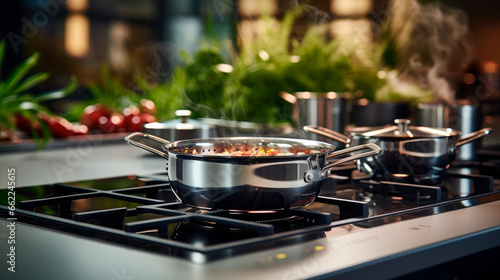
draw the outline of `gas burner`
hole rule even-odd
[[[382,174],[378,173],[374,174],[370,174],[360,171],[356,169],[352,171],[351,175],[351,179],[356,182],[364,181],[368,180],[379,181],[377,182],[385,181],[399,183],[419,184],[431,186],[442,186],[443,184],[442,177],[435,175],[429,175],[415,176],[407,174]]]
[[[434,175],[418,175],[420,176],[405,174],[376,174],[370,177],[365,176],[376,181],[388,181],[390,182],[401,183],[418,184],[430,186],[442,186],[443,184],[442,176]],[[365,178],[360,180],[366,180]]]
[[[442,198],[442,188],[439,186],[431,186],[415,184],[387,181],[365,180],[358,183],[365,192],[373,192],[391,200],[400,200],[413,201],[419,204],[427,200],[439,202]]]
[[[297,211],[293,210],[281,210],[279,211],[241,212],[229,211],[209,211],[204,215],[213,216],[240,222],[227,223],[223,220],[199,219],[188,219],[178,223],[171,237],[173,240],[190,243],[202,244],[205,246],[255,237],[260,235],[256,228],[247,226],[247,222],[260,224],[260,225],[273,228],[273,232],[277,233],[304,228],[314,225],[331,223],[331,215],[301,210]]]
[[[477,194],[485,194],[494,191],[494,185],[493,178],[489,176],[474,174],[464,174],[448,172],[443,178],[446,183],[443,189],[448,198],[455,198],[466,197],[470,195]]]
[[[286,209],[288,210],[266,211],[251,211],[247,212],[233,211],[212,211],[206,214],[222,217],[257,223],[262,224],[269,224],[275,227],[275,232],[281,232],[286,230],[290,230],[302,228],[312,225],[319,224],[327,224],[331,222],[332,218],[330,214],[299,209]]]
[[[286,222],[291,221],[297,218],[301,220],[305,217],[298,217],[292,214],[287,211],[250,211],[246,212],[228,211],[220,211],[217,215],[230,218],[238,219],[260,223],[273,223]]]

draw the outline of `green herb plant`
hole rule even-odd
[[[286,13],[280,23],[268,15],[260,18],[266,30],[256,39],[242,45],[238,53],[233,52],[229,60],[225,59],[219,43],[205,44],[192,56],[184,54],[183,63],[175,68],[170,79],[161,84],[155,85],[148,84],[145,80],[138,78],[138,83],[145,96],[155,102],[159,109],[158,120],[174,118],[174,111],[178,109],[190,109],[193,113],[193,117],[210,117],[241,121],[250,121],[260,123],[292,123],[293,105],[282,99],[279,93],[283,91],[290,92],[304,91],[325,92],[331,91],[352,93],[351,98],[365,98],[371,101],[389,101],[402,95],[394,94],[387,78],[381,76],[379,72],[385,68],[383,57],[387,53],[376,43],[361,47],[345,40],[331,38],[327,26],[316,25],[310,26],[304,36],[295,39],[293,31],[295,23],[302,15],[303,10],[299,7]],[[232,71],[220,71],[220,64],[229,64]]]
[[[153,84],[149,83],[143,78],[137,76],[136,81],[139,90],[143,93],[144,97],[153,101],[158,109],[156,116],[158,120],[166,120],[175,118],[175,111],[179,109],[191,109],[193,118],[202,117],[218,117],[224,114],[224,89],[228,80],[228,75],[216,70],[215,66],[224,62],[220,48],[214,45],[204,45],[192,58],[186,53],[182,53],[183,64],[174,68],[171,79],[164,83],[160,84]]]
[[[52,91],[36,94],[30,92],[38,85],[47,80],[50,76],[47,72],[42,72],[29,75],[30,71],[35,67],[39,59],[40,53],[34,53],[15,68],[13,72],[4,80],[0,81],[0,130],[5,136],[12,135],[12,131],[16,128],[16,116],[21,116],[32,122],[31,133],[37,143],[42,147],[47,143],[51,136],[50,131],[45,121],[39,118],[40,113],[52,114],[43,104],[43,102],[64,97],[75,90],[77,86],[77,81],[75,77],[72,77],[70,82],[66,87]],[[5,39],[0,42],[0,67],[2,64],[5,53]]]

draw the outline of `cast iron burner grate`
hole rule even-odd
[[[111,187],[98,183],[89,187],[71,183],[39,186],[45,193],[41,196],[18,202],[16,215],[19,221],[47,228],[134,247],[148,251],[178,256],[201,263],[228,256],[322,238],[335,223],[342,223],[341,219],[333,221],[335,217],[367,217],[369,204],[334,198],[318,197],[318,201],[333,205],[340,209],[336,216],[331,213],[304,209],[286,209],[274,211],[240,212],[221,210],[200,210],[183,204],[175,199],[168,182],[162,181],[150,180],[143,186]],[[184,232],[183,225],[202,227],[208,230],[210,237],[222,232],[223,236],[214,241],[193,242]],[[20,193],[38,193],[29,188],[19,188]],[[0,216],[7,209],[1,207]]]

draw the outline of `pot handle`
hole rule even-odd
[[[306,131],[314,133],[331,138],[335,140],[344,144],[349,144],[350,140],[349,137],[343,134],[324,127],[308,125],[307,125],[302,128]]]
[[[136,132],[129,135],[124,138],[125,141],[130,144],[138,147],[168,159],[168,153],[164,153],[166,152],[160,150],[162,146],[170,143],[170,142],[162,138],[152,135],[139,132]],[[157,147],[156,147],[140,142],[140,140],[143,140],[146,139],[162,144],[161,146]]]
[[[464,135],[457,139],[457,144],[456,142],[455,147],[458,147],[473,141],[486,135],[490,133],[492,129],[490,128],[483,128],[483,129]]]
[[[304,177],[304,181],[308,183],[316,181],[320,181],[324,179],[329,175],[330,169],[335,166],[339,165],[362,158],[378,154],[381,152],[381,148],[378,145],[371,143],[368,144],[360,145],[340,150],[327,155],[327,159],[337,157],[357,151],[369,149],[368,151],[342,158],[332,163],[325,165],[320,171],[319,169],[311,170],[306,171]]]
[[[378,145],[371,143],[367,144],[359,145],[352,147],[343,149],[332,153],[327,156],[327,159],[329,159],[347,154],[354,152],[368,149],[370,151],[360,152],[362,153],[352,155],[338,160],[332,163],[328,164],[323,167],[322,171],[326,170],[338,165],[344,164],[344,163],[375,155],[380,153],[381,149]]]

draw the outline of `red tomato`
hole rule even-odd
[[[113,114],[109,117],[105,116],[101,116],[98,121],[98,127],[101,132],[106,133],[114,133],[124,131],[125,129],[124,117],[122,115],[118,114]]]
[[[16,115],[16,127],[22,131],[29,133],[31,126],[31,121],[25,117],[21,115]]]
[[[124,118],[125,126],[126,130],[129,131],[135,132],[136,131],[140,131],[141,129],[142,124],[140,124],[140,110],[135,106],[132,105],[128,107],[124,109],[123,108],[122,114]]]
[[[88,128],[86,125],[81,125],[81,124],[79,125],[73,125],[72,129],[75,136],[76,135],[84,135],[88,134],[89,129]]]
[[[99,121],[100,117],[105,116],[109,116],[109,112],[103,105],[99,104],[94,104],[96,105],[90,105],[85,108],[80,119],[80,123],[87,126],[89,130],[90,129],[95,129],[99,127]]]
[[[157,109],[155,104],[153,101],[146,99],[142,99],[140,102],[140,111],[143,113],[153,115],[156,113]]]
[[[67,120],[61,117],[57,116],[51,118],[49,118],[48,123],[51,132],[54,138],[62,138],[74,135],[73,126],[74,125]]]
[[[126,124],[127,131],[134,132],[141,131],[142,129],[142,125],[145,124],[141,121],[141,117],[139,116],[133,116]]]
[[[32,129],[36,130],[39,136],[43,135],[42,134],[42,131],[40,125],[40,124],[25,117],[21,115],[16,115],[15,122],[16,120],[16,126],[17,128],[31,136],[32,136]]]
[[[150,114],[145,113],[140,115],[141,121],[144,123],[142,124],[147,123],[155,122],[156,120],[154,116]]]
[[[156,121],[155,117],[149,114],[141,114],[138,116],[134,116],[134,117],[130,119],[128,123],[126,123],[127,130],[132,132],[141,131],[144,124]]]
[[[0,141],[9,141],[13,139],[14,137],[14,135],[12,131],[6,128],[4,128],[1,124],[0,126]]]

